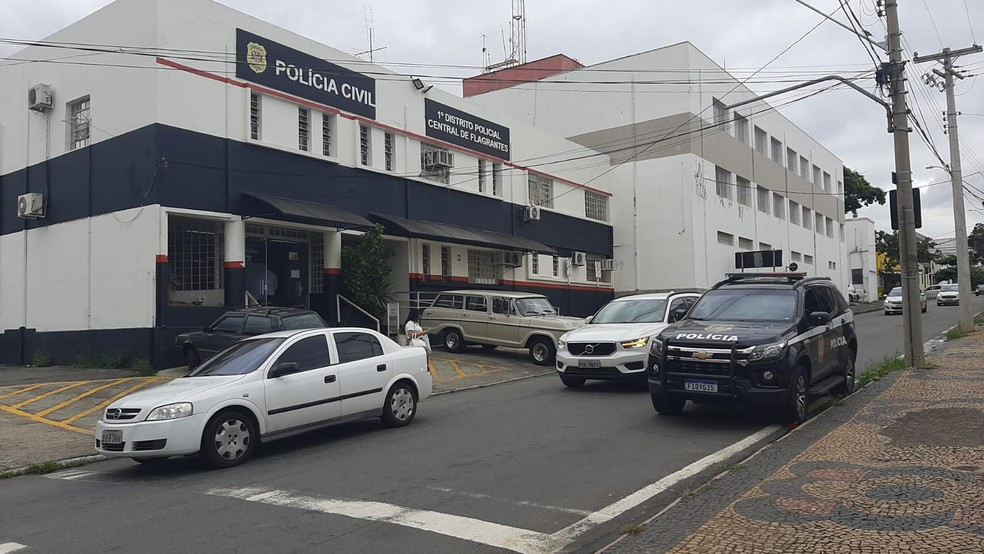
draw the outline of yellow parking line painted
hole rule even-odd
[[[49,383],[42,383],[35,385],[26,387],[10,393],[0,396],[0,400],[23,393],[40,388],[47,385]]]
[[[80,381],[68,385],[40,395],[24,401],[14,405],[11,407],[19,409],[26,405],[65,391],[91,382],[92,381]]]
[[[437,369],[431,360],[428,359],[428,369],[432,376],[434,382],[440,382],[441,380]]]
[[[94,412],[101,410],[115,401],[147,385],[163,379],[156,377],[152,377],[129,388],[109,399],[89,409],[75,415],[62,421],[63,423],[70,424]]]
[[[460,377],[464,377],[468,375],[462,370],[457,362],[453,360],[449,360],[448,362],[449,364],[455,371]]]
[[[86,392],[40,412],[36,415],[43,417],[89,396],[107,388],[129,381],[134,378],[122,378],[101,386],[97,387]]]
[[[9,407],[0,405],[0,410],[11,414],[27,418],[33,421],[58,427],[64,429],[90,435],[92,434],[92,430],[83,429],[72,425],[38,416],[38,415]]]

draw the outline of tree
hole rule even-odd
[[[859,209],[877,202],[880,206],[885,204],[886,195],[885,191],[870,184],[863,175],[845,166],[844,169],[844,191],[845,213],[850,213],[856,217]]]
[[[879,273],[895,273],[900,265],[899,252],[899,239],[897,231],[892,233],[876,230],[876,251],[884,255],[881,267],[877,268]]]
[[[392,270],[390,260],[396,254],[386,243],[382,237],[383,226],[377,225],[368,231],[354,244],[343,248],[342,257],[346,287],[352,297],[352,301],[379,319],[384,319],[387,304],[393,299],[391,276]]]
[[[969,256],[972,264],[981,264],[984,260],[984,223],[977,223],[968,237]]]

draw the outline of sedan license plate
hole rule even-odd
[[[710,392],[714,393],[718,392],[718,384],[716,381],[708,380],[697,380],[687,379],[685,382],[685,390],[689,391],[704,392]]]
[[[122,430],[105,430],[102,432],[102,436],[101,440],[103,444],[118,444],[122,443],[123,435]]]
[[[600,368],[601,364],[600,360],[578,360],[578,368]]]

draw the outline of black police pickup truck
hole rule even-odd
[[[843,296],[828,278],[807,278],[805,273],[734,273],[707,291],[682,320],[667,327],[653,340],[647,364],[648,383],[654,408],[662,415],[680,414],[687,400],[702,402],[724,401],[747,405],[762,405],[776,407],[785,421],[800,422],[807,418],[810,397],[831,393],[848,395],[855,389],[855,362],[858,346],[852,312]]]

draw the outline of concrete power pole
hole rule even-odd
[[[918,278],[917,243],[915,235],[915,223],[908,133],[912,129],[908,128],[904,63],[902,53],[897,0],[886,0],[885,7],[889,48],[889,73],[891,89],[898,199],[899,241],[903,296],[903,324],[905,359],[908,366],[917,367],[924,365],[923,339],[920,305],[920,292]]]
[[[914,55],[914,63],[943,60],[943,71],[933,70],[935,74],[944,78],[947,103],[947,126],[949,139],[950,159],[949,171],[952,185],[959,295],[960,299],[959,309],[961,330],[968,332],[974,330],[974,325],[971,305],[971,281],[968,242],[963,194],[963,188],[957,127],[957,113],[955,105],[954,77],[964,79],[962,75],[953,69],[953,61],[962,54],[981,53],[982,47],[976,44],[972,47],[954,51],[945,47],[940,54],[925,56]]]

